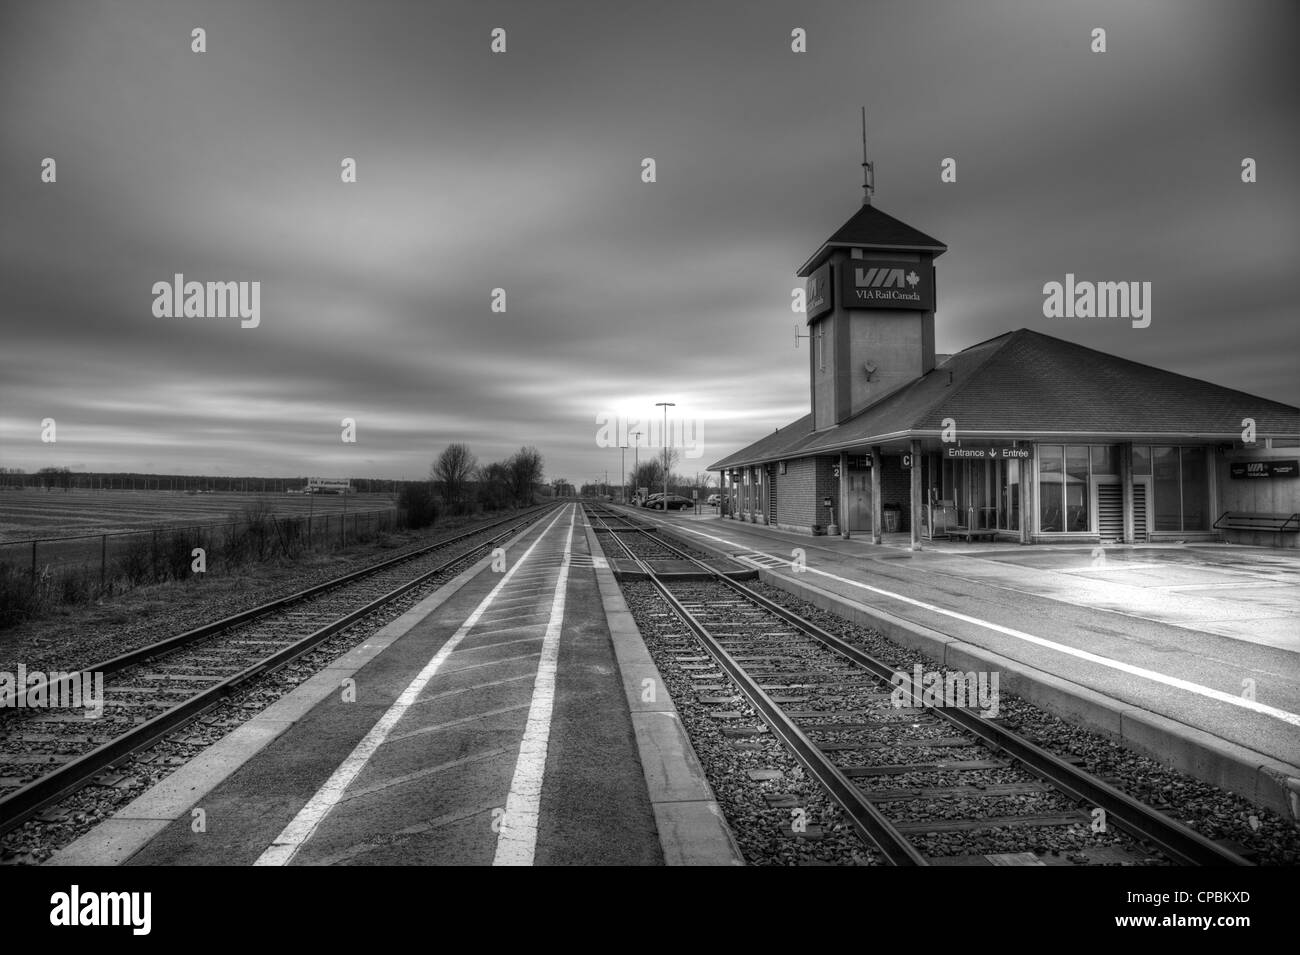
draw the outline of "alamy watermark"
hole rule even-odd
[[[971,671],[967,672],[953,671],[945,673],[933,670],[927,671],[918,663],[910,674],[896,670],[891,677],[891,683],[894,687],[890,697],[891,706],[898,708],[913,706],[978,709],[984,718],[995,718],[999,710],[999,672]]]
[[[56,892],[50,896],[51,909],[49,920],[51,925],[58,927],[97,926],[129,926],[135,936],[149,935],[151,928],[151,913],[152,893],[148,891],[97,892],[81,890],[78,884],[72,884],[68,892]]]
[[[52,671],[28,670],[25,665],[19,664],[16,672],[0,671],[0,708],[55,709],[85,709],[86,719],[97,719],[104,714],[104,674],[100,671]]]
[[[172,282],[160,281],[153,284],[152,293],[155,297],[153,305],[153,316],[161,318],[240,318],[242,328],[256,328],[260,323],[260,281],[211,282],[185,281],[183,273],[175,273]]]
[[[1104,282],[1076,281],[1074,273],[1067,273],[1065,282],[1048,281],[1043,287],[1043,315],[1047,318],[1117,318],[1130,319],[1133,328],[1147,328],[1151,322],[1151,282]]]
[[[602,412],[595,415],[595,423],[599,426],[596,435],[596,445],[601,448],[664,447],[666,438],[668,447],[682,448],[685,457],[693,459],[701,457],[704,452],[703,421],[697,418],[668,418],[666,436],[664,420],[653,415],[644,420],[632,419],[611,413]]]

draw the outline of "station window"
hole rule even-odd
[[[1300,439],[1284,438],[1272,438],[1268,440],[1269,446],[1273,448],[1295,448],[1300,447]]]
[[[1153,446],[1151,452],[1153,478],[1154,530],[1180,532],[1205,530],[1208,518],[1208,499],[1209,487],[1206,449],[1201,447]]]
[[[1058,532],[1064,530],[1064,506],[1062,480],[1064,465],[1063,445],[1039,445],[1040,527],[1043,532]]]
[[[1044,532],[1086,532],[1090,530],[1089,507],[1090,447],[1086,446],[1039,445],[1040,514],[1040,529]]]
[[[1091,447],[1091,469],[1093,475],[1119,475],[1117,446],[1111,445],[1096,445]]]
[[[1006,530],[1019,530],[1020,506],[1020,462],[1016,460],[998,460],[997,465],[997,485],[999,489],[999,528]]]
[[[1135,445],[1132,450],[1133,452],[1133,475],[1145,475],[1149,476],[1152,473],[1151,468],[1151,453],[1149,447]]]
[[[1085,446],[1066,446],[1065,503],[1066,530],[1072,532],[1084,532],[1090,530],[1089,515],[1089,448]]]

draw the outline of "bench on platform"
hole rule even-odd
[[[1249,531],[1292,532],[1300,531],[1300,514],[1294,513],[1289,515],[1237,512],[1225,511],[1213,525],[1213,529],[1225,529]]]

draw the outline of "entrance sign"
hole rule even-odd
[[[1025,447],[1015,447],[1008,445],[1003,446],[963,448],[957,447],[950,447],[946,449],[945,457],[949,459],[1001,460],[1027,460],[1032,457],[1031,450]]]
[[[1247,461],[1230,463],[1230,476],[1234,479],[1250,479],[1295,478],[1300,471],[1300,461],[1292,460]]]
[[[893,260],[862,260],[852,259],[840,264],[840,284],[841,304],[847,308],[880,308],[934,310],[934,270],[932,264]]]

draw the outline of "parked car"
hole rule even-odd
[[[675,495],[669,494],[666,500],[667,504],[667,509],[674,510],[682,510],[694,507],[695,502],[691,499],[680,495]],[[656,495],[660,499],[653,501],[648,505],[653,509],[659,509],[663,511],[665,502],[664,495]]]
[[[642,501],[640,506],[644,508],[652,508],[657,500],[663,497],[662,491],[661,493],[651,494],[643,501]]]
[[[706,504],[715,506],[719,504],[721,500],[721,496],[717,492],[708,496]]]

